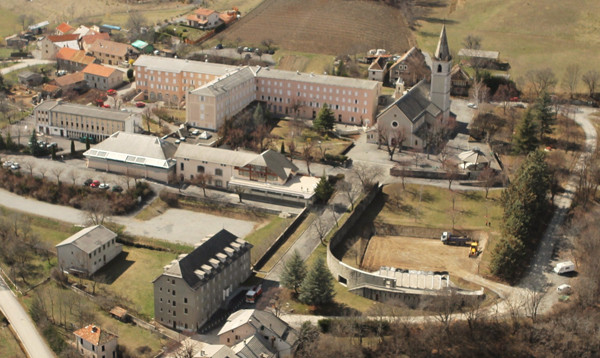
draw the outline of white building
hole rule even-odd
[[[77,274],[88,276],[92,275],[122,252],[122,245],[116,242],[117,234],[100,225],[96,225],[82,230],[56,245],[58,260],[58,265],[61,270]]]
[[[78,353],[87,358],[117,358],[117,336],[102,329],[94,325],[89,325],[74,332],[76,339],[76,344]]]

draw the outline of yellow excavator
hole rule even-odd
[[[477,257],[479,253],[478,248],[478,243],[477,241],[473,241],[470,245],[469,257],[471,258],[475,258]]]

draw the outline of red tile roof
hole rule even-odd
[[[226,13],[221,13],[220,12],[219,17],[224,23],[228,24],[232,22],[236,19],[236,14],[234,13],[230,14]]]
[[[126,55],[129,49],[134,49],[130,45],[122,43],[112,41],[108,40],[97,40],[90,46],[89,51],[92,52],[97,52],[115,56],[122,57]]]
[[[57,61],[58,59],[75,62],[87,65],[92,63],[96,60],[94,57],[86,55],[85,51],[81,50],[76,50],[69,48],[61,48],[56,55]]]
[[[62,33],[62,34],[66,34],[75,30],[73,27],[68,24],[64,22],[62,23],[56,27],[56,30]]]
[[[94,325],[89,325],[74,332],[77,337],[84,339],[86,341],[91,343],[96,346],[102,343],[110,342],[114,338],[116,338],[116,336],[103,330],[98,327]]]
[[[208,16],[214,13],[215,13],[215,11],[210,9],[201,8],[194,10],[194,13],[200,16]]]
[[[109,40],[110,38],[110,34],[106,33],[99,33],[91,31],[89,33],[81,38],[83,42],[87,44],[91,44],[97,41],[98,40]]]
[[[84,68],[82,72],[98,76],[105,77],[109,77],[117,70],[113,68],[108,67],[97,64],[90,64]]]
[[[54,43],[59,42],[74,41],[78,40],[79,36],[78,34],[68,34],[66,35],[55,35],[47,36],[47,37],[50,41]]]

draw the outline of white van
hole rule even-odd
[[[571,272],[575,271],[575,266],[573,262],[571,261],[564,261],[566,262],[561,262],[556,264],[554,268],[554,272],[558,274],[562,274]]]

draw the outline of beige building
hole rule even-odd
[[[54,60],[56,57],[56,55],[61,48],[70,48],[75,50],[79,50],[80,48],[78,40],[80,35],[74,34],[68,34],[66,35],[55,35],[47,36],[43,38],[38,42],[38,46],[40,53],[40,58],[46,60]]]
[[[136,60],[134,64],[136,83],[136,88],[142,91],[150,101],[164,101],[168,103],[177,104],[184,100],[185,94],[190,91],[200,87],[227,73],[238,69],[234,66],[181,59],[177,59],[154,56],[142,55]]]
[[[368,69],[368,79],[374,81],[385,82],[389,70],[389,66],[390,56],[388,55],[381,55],[376,58],[370,65]]]
[[[76,348],[78,353],[84,357],[89,358],[117,358],[117,353],[118,337],[111,333],[94,325],[89,325],[74,332],[76,339]]]
[[[196,331],[202,327],[208,320],[226,301],[236,288],[250,276],[250,244],[223,229],[211,237],[200,241],[192,252],[186,255],[182,255],[165,267],[163,273],[153,281],[154,295],[155,321],[170,328],[178,330]]]
[[[88,47],[88,52],[90,52],[92,56],[98,59],[103,63],[111,65],[117,65],[128,60],[138,54],[131,45],[108,40],[98,39]]]
[[[197,89],[189,92],[186,108],[186,116],[188,124],[192,126],[205,129],[216,130],[222,126],[226,120],[237,114],[255,100],[256,96],[255,85],[255,72],[249,67],[245,67],[224,75]]]
[[[272,150],[267,150],[261,154],[200,146],[180,143],[175,155],[177,163],[177,176],[180,181],[188,180],[192,181],[197,174],[210,174],[209,186],[242,192],[244,197],[249,197],[260,200],[282,201],[305,205],[313,201],[314,191],[319,179],[314,177],[297,175],[298,168],[282,154]]]
[[[122,132],[117,132],[95,146],[83,153],[87,161],[87,167],[108,172],[116,173],[136,178],[145,178],[167,183],[173,182],[175,175],[175,161],[173,157],[176,149],[174,144],[153,136]]]
[[[95,225],[82,230],[56,245],[58,260],[58,267],[63,271],[80,275],[91,276],[98,270],[115,258],[119,254],[122,252],[122,245],[116,242],[117,234],[100,225]]]
[[[191,14],[186,17],[189,26],[194,27],[205,29],[210,29],[214,28],[223,23],[220,18],[219,13],[213,10],[202,8],[197,9]]]
[[[244,309],[233,313],[228,318],[225,324],[218,333],[220,344],[230,346],[237,353],[236,347],[241,343],[246,346],[252,348],[255,344],[248,344],[248,339],[255,339],[262,343],[260,346],[264,347],[265,352],[254,352],[257,353],[264,353],[268,355],[273,355],[281,358],[292,357],[298,342],[298,333],[286,323],[273,314],[269,312],[253,309]]]
[[[132,133],[139,130],[139,126],[140,118],[139,114],[115,110],[58,101],[45,101],[34,108],[34,117],[37,130],[47,135],[53,135],[77,139],[81,137],[87,136],[97,141],[103,140],[118,131]]]
[[[389,76],[389,83],[396,84],[400,78],[405,86],[409,87],[413,86],[420,81],[429,77],[431,72],[426,63],[425,58],[421,50],[415,47],[413,47],[404,54],[390,67]]]
[[[81,71],[85,74],[85,79],[89,87],[90,88],[94,88],[102,90],[114,89],[120,87],[123,82],[123,72],[117,69],[96,64],[91,64],[86,67]]]

